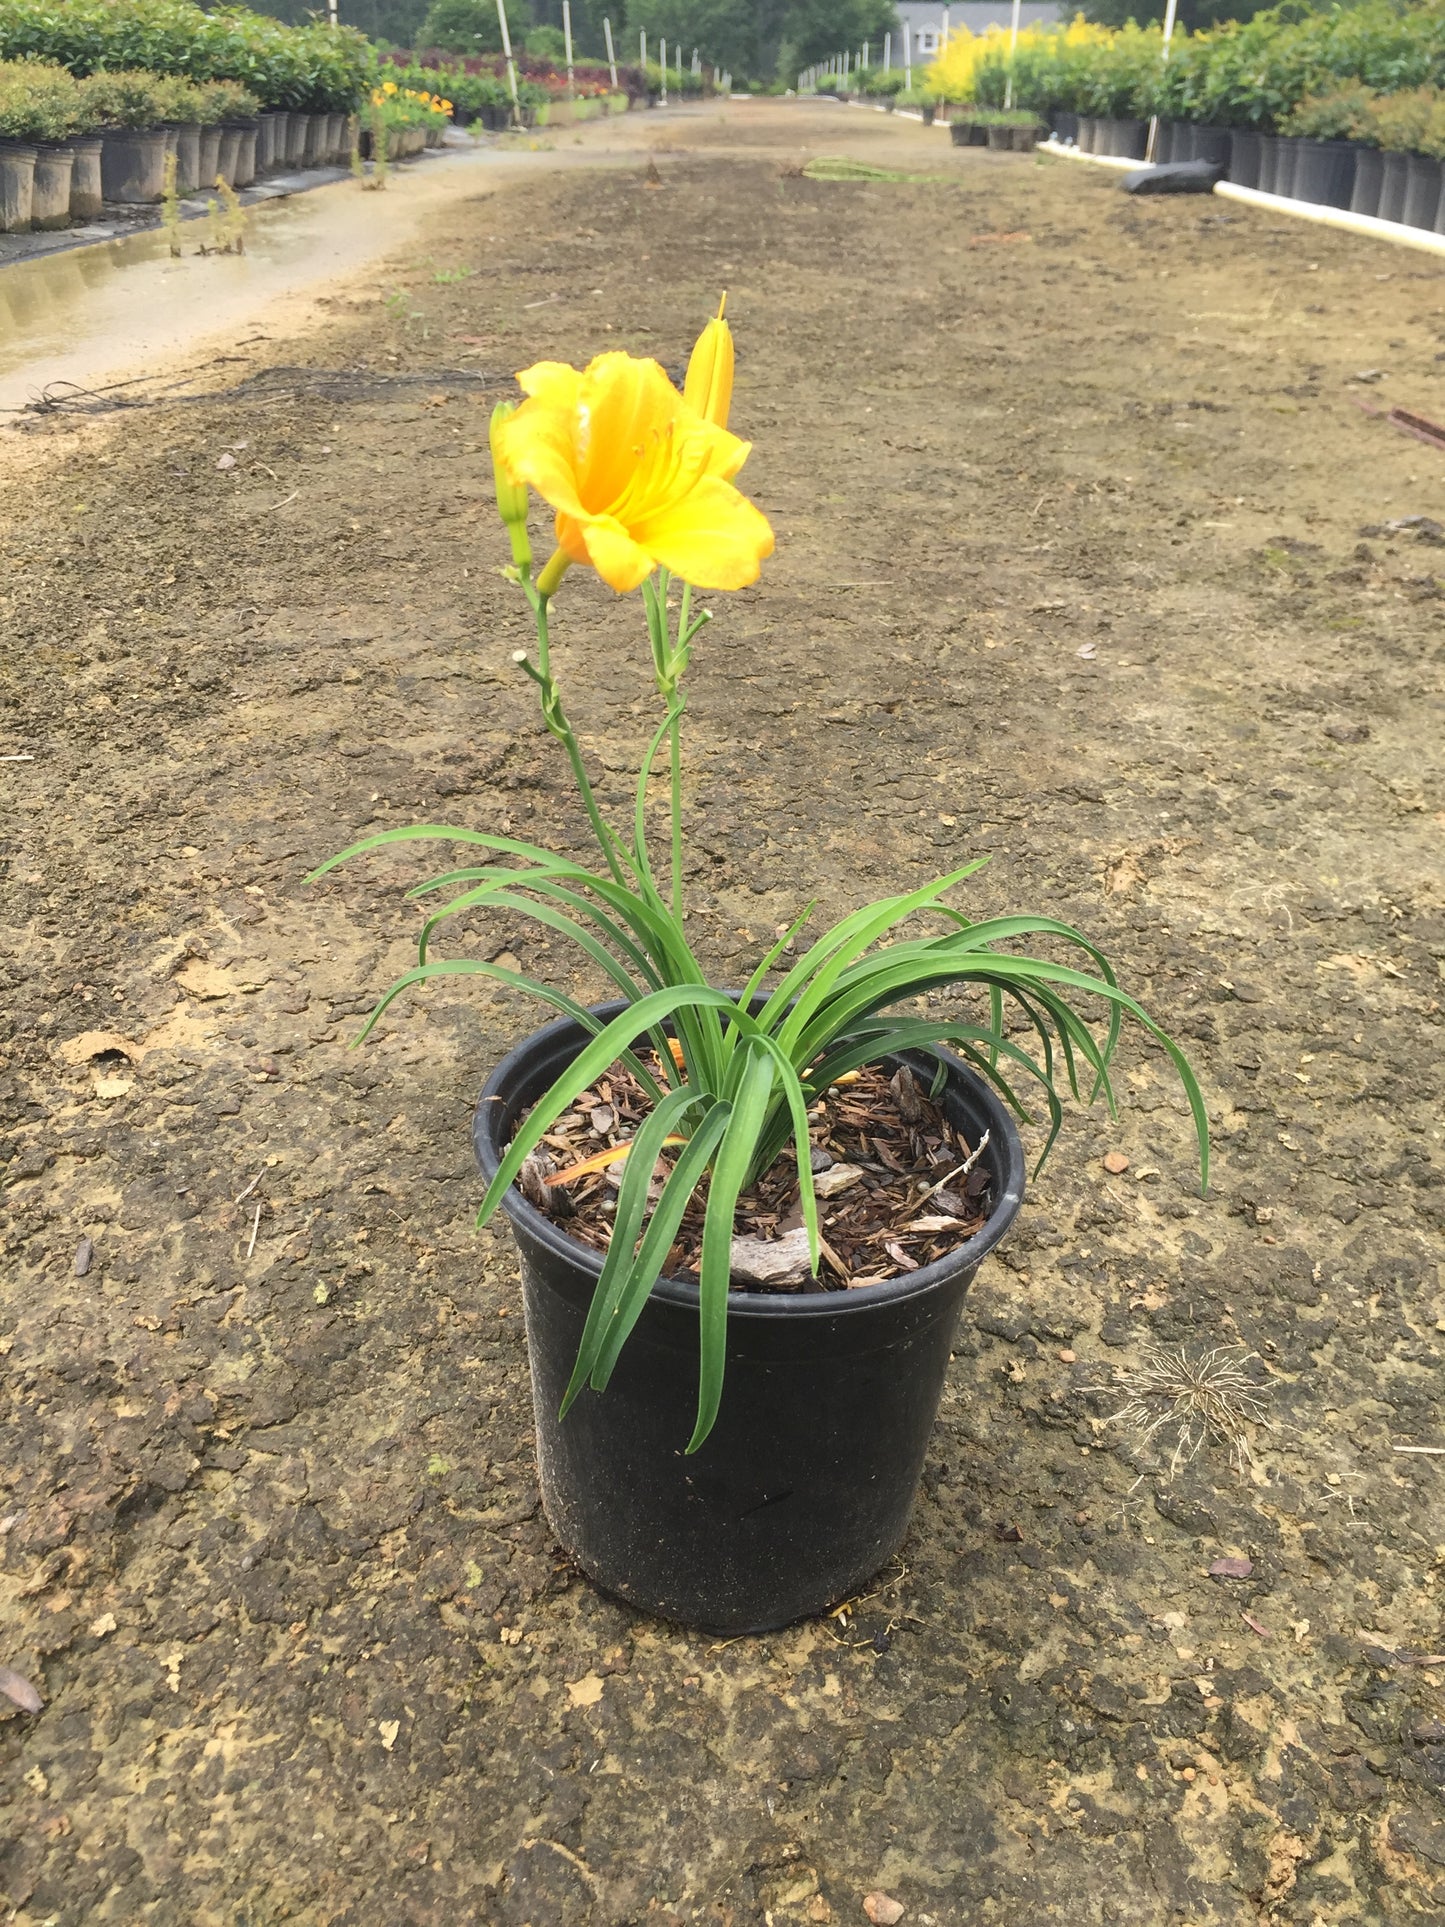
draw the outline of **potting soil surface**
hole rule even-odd
[[[838,108],[782,102],[711,107],[628,135],[431,217],[403,259],[339,290],[316,327],[201,374],[213,398],[9,432],[0,726],[5,823],[0,1660],[44,1696],[37,1715],[0,1693],[0,1889],[20,1926],[426,1923],[598,1927],[890,1920],[913,1924],[1415,1922],[1445,1918],[1442,989],[1442,458],[1369,410],[1445,415],[1439,266],[1417,254],[1202,199],[1133,201],[1091,169],[948,147],[946,133]],[[306,889],[303,872],[362,832],[429,818],[585,849],[585,825],[512,653],[529,639],[492,506],[486,420],[518,367],[621,347],[677,372],[723,286],[740,348],[734,425],[756,443],[743,477],[779,536],[757,588],[716,601],[689,680],[688,885],[696,940],[718,982],[734,983],[811,896],[825,917],[988,852],[957,904],[973,916],[1030,907],[1079,923],[1193,1056],[1215,1122],[1215,1182],[1199,1197],[1187,1115],[1167,1062],[1137,1031],[1122,1048],[1118,1119],[1076,1107],[1014,1234],[971,1291],[909,1541],[872,1591],[835,1617],[730,1644],[637,1617],[572,1571],[539,1512],[515,1256],[503,1228],[477,1235],[468,1117],[486,1070],[538,1017],[521,995],[477,982],[429,985],[348,1050],[370,1000],[412,959],[426,851],[380,855]],[[655,713],[640,607],[573,571],[554,608],[564,694],[617,808]],[[1169,1475],[1176,1437],[1113,1420],[1150,1348],[1239,1358],[1270,1412],[1241,1471],[1218,1439]],[[466,938],[583,996],[608,987],[511,913]],[[939,181],[806,179],[809,155],[844,155]]]

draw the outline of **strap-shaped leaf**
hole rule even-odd
[[[699,1449],[713,1427],[720,1402],[726,1359],[727,1302],[731,1272],[731,1251],[736,1203],[748,1174],[774,1082],[774,1061],[770,1054],[751,1042],[745,1051],[745,1069],[712,1167],[704,1225],[700,1268],[699,1393],[696,1427],[686,1450],[690,1454]]]
[[[496,1210],[526,1158],[564,1110],[631,1045],[634,1038],[685,1007],[731,1006],[731,999],[723,992],[689,984],[652,992],[607,1024],[579,1054],[534,1106],[511,1143],[485,1195],[478,1216],[478,1224],[485,1224]]]
[[[617,1197],[612,1230],[603,1267],[593,1295],[573,1371],[560,1409],[564,1416],[592,1370],[627,1279],[642,1230],[649,1188],[666,1138],[698,1103],[697,1095],[686,1087],[665,1097],[652,1110],[633,1136]]]
[[[730,1117],[731,1105],[720,1103],[712,1106],[698,1123],[663,1186],[603,1338],[591,1379],[594,1390],[604,1391],[620,1351],[637,1320],[670,1252],[687,1205],[696,1191]]]

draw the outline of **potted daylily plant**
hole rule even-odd
[[[1080,931],[1044,914],[971,922],[948,900],[982,858],[922,887],[858,908],[808,943],[809,906],[739,989],[713,985],[684,923],[683,726],[686,669],[711,615],[695,594],[750,585],[774,546],[768,522],[734,485],[750,447],[728,430],[734,343],[721,311],[696,344],[680,394],[656,362],[607,352],[582,369],[544,361],[518,375],[525,401],[498,407],[491,426],[498,506],[512,546],[508,575],[535,618],[536,648],[513,658],[538,691],[542,722],[566,754],[598,853],[593,865],[478,829],[420,824],[367,837],[314,873],[392,844],[431,837],[462,846],[467,859],[412,891],[428,903],[417,964],[383,995],[365,1029],[410,985],[473,974],[522,988],[563,1015],[513,1049],[485,1084],[473,1131],[486,1189],[479,1221],[506,1213],[520,1248],[543,1502],[558,1540],[601,1586],[661,1615],[728,1632],[764,1629],[831,1606],[862,1585],[901,1544],[942,1388],[960,1302],[982,1258],[1004,1235],[1023,1201],[1024,1159],[1015,1121],[1030,1087],[1049,1115],[1045,1156],[1061,1123],[1061,1089],[1111,1099],[1110,1066],[1125,1016],[1137,1019],[1173,1059],[1192,1108],[1206,1180],[1208,1126],[1189,1063]],[[629,823],[608,818],[565,710],[553,651],[552,612],[570,568],[591,568],[619,594],[641,592],[661,717],[640,766]],[[433,953],[445,922],[487,908],[528,915],[578,945],[616,999],[590,1009],[556,987],[495,962]],[[528,529],[529,489],[555,511],[555,551],[535,573]],[[941,989],[976,991],[975,1009],[919,1009],[918,999]],[[1080,962],[1023,955],[1013,946],[1046,935]],[[1097,1034],[1075,1008],[1084,997],[1102,1013]],[[1026,1019],[1031,1049],[1010,1031],[1009,1014]]]

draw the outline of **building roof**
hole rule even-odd
[[[948,16],[950,32],[965,28],[971,33],[980,34],[995,26],[1009,28],[1012,18],[1011,0],[956,0],[946,7],[940,0],[894,0],[901,23],[905,21],[915,36],[920,26],[941,31],[945,12]],[[1020,0],[1020,27],[1064,25],[1068,16],[1067,8],[1058,0]]]

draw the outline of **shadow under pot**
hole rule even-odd
[[[1355,179],[1355,149],[1350,142],[1303,139],[1298,142],[1294,174],[1294,196],[1302,202],[1341,209],[1350,207]]]
[[[1252,189],[1260,188],[1262,156],[1260,134],[1251,130],[1234,130],[1231,136],[1228,169],[1228,178],[1233,184]]]
[[[129,205],[155,204],[162,199],[164,189],[165,159],[168,148],[167,133],[162,127],[148,130],[117,130],[107,132],[103,137],[101,162],[103,194],[106,201]]]
[[[558,1415],[603,1259],[570,1237],[512,1188],[503,1199],[520,1254],[542,1499],[552,1530],[572,1558],[603,1590],[665,1619],[732,1636],[765,1631],[826,1610],[862,1589],[903,1541],[943,1387],[960,1306],[982,1259],[1007,1233],[1024,1197],[1024,1159],[1012,1118],[988,1085],[957,1059],[949,1058],[941,1104],[966,1141],[977,1146],[986,1131],[990,1205],[984,1226],[943,1259],[897,1278],[845,1291],[733,1292],[728,1299],[725,1374],[718,1422],[698,1452],[685,1456],[697,1398],[699,1295],[695,1282],[659,1279],[620,1354],[605,1393],[584,1390],[563,1421]],[[483,1178],[492,1179],[518,1122],[582,1048],[590,1033],[567,1019],[531,1035],[496,1068],[481,1097],[472,1130]],[[923,1054],[901,1056],[927,1085],[936,1065]],[[626,1007],[611,1004],[595,1014],[608,1018]]]
[[[37,148],[32,144],[9,140],[0,142],[0,232],[28,232],[31,226]]]
[[[1401,219],[1405,225],[1434,232],[1441,199],[1441,164],[1438,159],[1412,153],[1407,158],[1406,184]]]
[[[87,222],[99,219],[103,210],[103,194],[101,164],[102,140],[94,136],[78,136],[69,141],[74,156],[70,187],[70,214],[73,221]]]
[[[53,231],[68,228],[71,223],[71,182],[75,151],[66,143],[37,143],[33,183],[31,225],[34,230]]]

